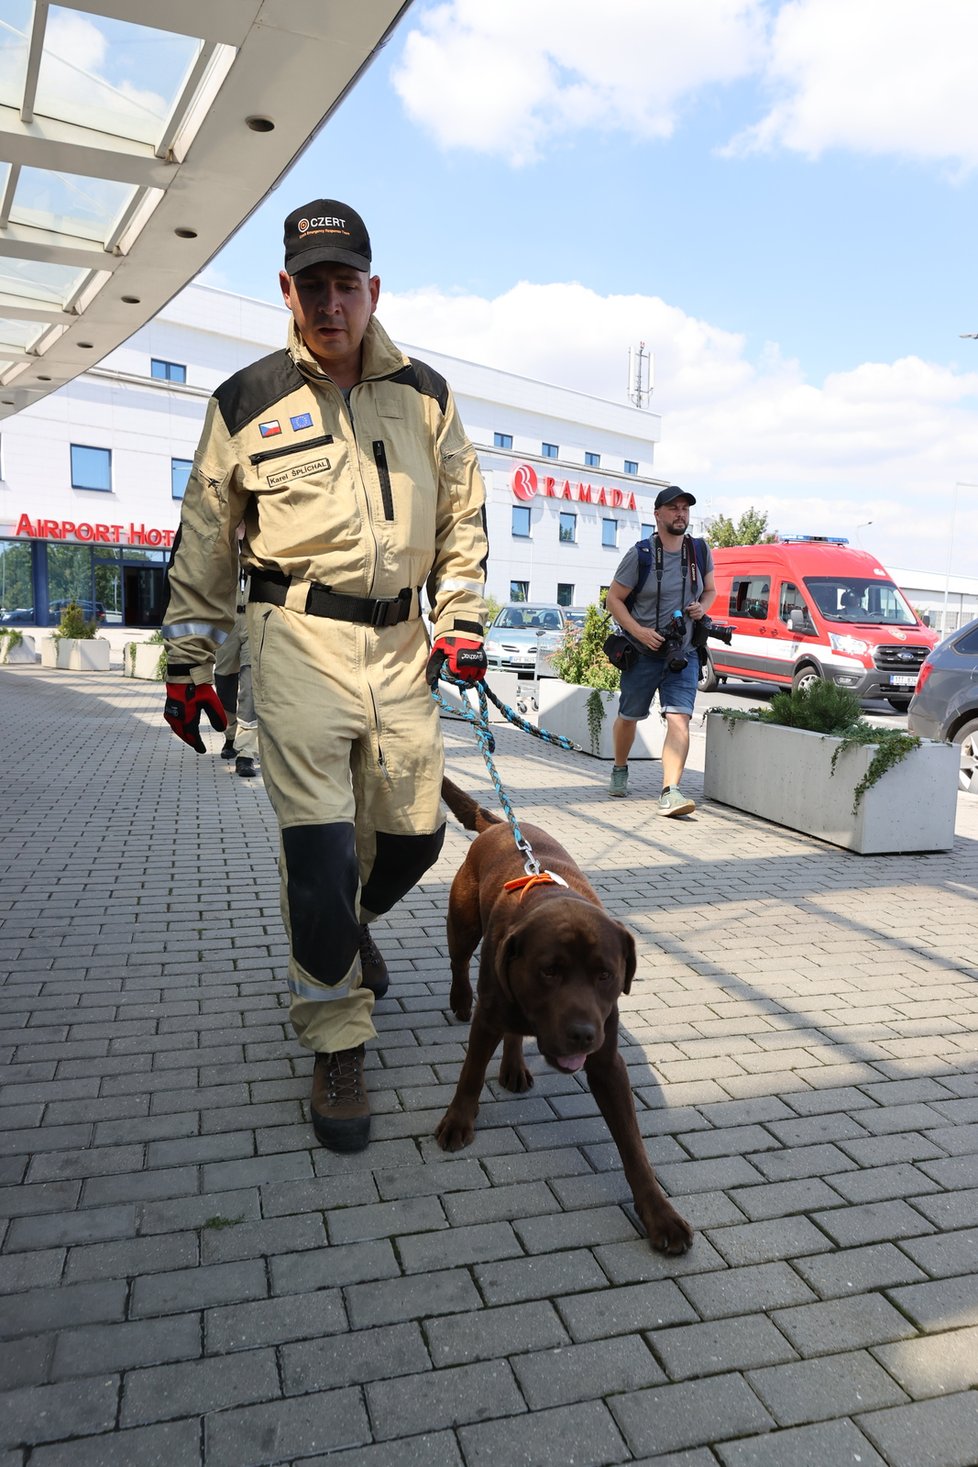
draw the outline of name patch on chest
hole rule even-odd
[[[269,487],[275,487],[303,477],[310,476],[323,471],[328,471],[331,467],[330,459],[322,457],[317,459],[297,465],[269,474],[266,481]]]

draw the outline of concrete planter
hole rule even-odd
[[[566,683],[558,679],[547,679],[540,682],[538,688],[538,726],[548,732],[569,738],[585,752],[601,759],[613,760],[612,729],[617,713],[619,693],[602,691],[596,692],[604,711],[596,747],[592,743],[592,735],[588,720],[588,704],[594,689]],[[629,757],[629,761],[661,758],[666,723],[655,709],[648,718],[638,723],[636,737]]]
[[[10,635],[0,636],[0,665],[11,664],[36,663],[38,659],[33,637],[23,633],[16,643]]]
[[[833,773],[831,758],[842,741],[836,737],[746,720],[727,721],[717,712],[706,717],[705,797],[864,855],[950,849],[953,844],[959,751],[950,745],[926,740],[866,790],[853,813],[854,790],[866,774],[874,752],[871,746],[854,746],[841,755]]]
[[[105,638],[80,639],[47,637],[41,641],[41,666],[74,671],[108,671],[110,666],[110,643]]]
[[[123,676],[146,680],[163,681],[163,660],[164,649],[161,643],[143,643],[131,642],[126,644],[123,653]]]

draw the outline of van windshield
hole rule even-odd
[[[900,590],[890,581],[849,577],[805,577],[805,587],[827,621],[847,623],[910,626],[917,625],[917,618]]]

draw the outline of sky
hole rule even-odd
[[[378,317],[396,340],[620,402],[628,399],[628,351],[643,342],[653,361],[651,412],[662,418],[654,473],[691,491],[707,513],[737,517],[752,505],[782,534],[841,534],[891,566],[978,578],[978,340],[961,336],[978,330],[978,115],[974,76],[978,20],[973,0],[644,0],[415,0],[379,56],[278,186],[203,273],[204,282],[261,299],[277,299],[284,214],[320,196],[343,199],[367,220],[382,286]]]

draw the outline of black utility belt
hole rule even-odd
[[[251,602],[261,602],[284,606],[290,587],[296,584],[308,587],[305,604],[301,609],[305,614],[384,628],[412,619],[416,603],[417,593],[411,588],[402,589],[395,598],[365,598],[334,592],[330,587],[314,582],[305,582],[276,571],[251,574],[249,598]]]

